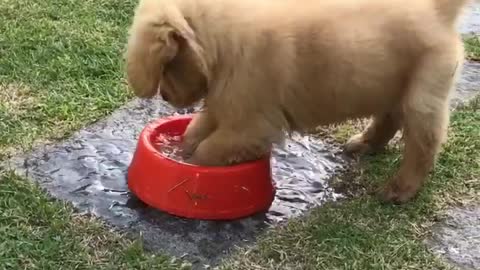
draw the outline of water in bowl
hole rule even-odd
[[[181,149],[181,145],[182,137],[180,136],[175,136],[167,134],[160,134],[154,139],[153,144],[157,151],[162,155],[166,157],[179,162],[183,162],[185,161],[183,155],[182,157]]]

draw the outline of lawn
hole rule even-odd
[[[64,138],[74,131],[107,115],[131,98],[123,79],[122,56],[127,29],[135,2],[130,0],[79,1],[67,0],[0,0],[0,114],[0,162],[17,153],[28,150],[37,144]],[[429,226],[441,217],[442,211],[451,205],[476,201],[479,196],[480,155],[476,149],[480,149],[480,119],[479,102],[474,102],[452,114],[450,139],[426,188],[417,200],[404,206],[381,205],[369,192],[382,183],[398,162],[400,146],[393,144],[385,154],[365,158],[349,173],[336,182],[354,182],[351,199],[314,210],[308,217],[297,219],[264,235],[255,247],[238,251],[224,263],[224,268],[241,269],[365,269],[442,269],[448,267],[426,249],[422,241],[429,233]],[[0,269],[177,269],[189,266],[165,256],[149,254],[143,250],[140,238],[131,240],[109,228],[94,218],[77,214],[70,205],[51,199],[35,185],[17,177],[5,168],[0,168]],[[354,125],[343,125],[330,131],[339,142],[356,130]],[[480,54],[480,43],[477,38],[472,37],[467,40],[468,57],[475,58]]]
[[[63,138],[81,127],[110,113],[130,98],[123,79],[122,56],[127,28],[136,1],[118,1],[114,0],[96,1],[91,0],[83,1],[64,0],[50,1],[24,0],[0,0],[0,135],[0,161],[15,153],[29,149],[35,144]],[[13,175],[5,169],[0,169],[0,269],[178,269],[179,265],[168,258],[144,253],[140,241],[128,241],[120,234],[111,231],[97,220],[76,214],[71,206],[50,199],[39,188]]]

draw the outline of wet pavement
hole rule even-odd
[[[458,28],[459,30],[462,34],[478,34],[480,31],[480,0],[475,0],[470,2],[470,4],[465,12],[461,21]]]
[[[339,149],[318,139],[296,135],[283,146],[275,148],[272,161],[273,176],[278,188],[276,198],[269,212],[245,219],[229,222],[213,222],[189,220],[172,216],[150,208],[131,196],[126,185],[126,172],[136,146],[137,136],[145,124],[158,117],[175,114],[171,108],[158,100],[140,100],[136,99],[126,105],[107,118],[74,134],[71,138],[59,144],[43,146],[24,156],[16,157],[10,165],[21,174],[39,183],[54,197],[71,202],[82,212],[93,214],[102,218],[116,227],[135,234],[141,234],[147,248],[184,258],[193,263],[196,269],[205,264],[216,264],[232,247],[250,243],[265,230],[290,218],[304,214],[308,209],[342,197],[328,186],[328,179],[346,169],[348,163],[340,154]],[[457,254],[474,254],[467,259],[472,267],[478,267],[480,260],[478,256],[478,231],[468,225],[462,225],[462,220],[478,226],[478,207],[476,224],[471,222],[467,215],[460,214],[466,209],[459,209],[456,215],[452,209],[453,220],[460,225],[451,227],[448,223],[436,231],[435,249],[454,262],[464,255]],[[467,62],[452,102],[453,108],[474,97],[480,91],[480,63]],[[467,13],[468,22],[460,25],[462,33],[480,32],[480,10],[476,1],[475,8]],[[476,248],[468,245],[475,238]],[[456,238],[461,244],[456,243]]]
[[[434,252],[447,260],[447,261],[461,269],[469,270],[480,269],[480,205],[461,208],[454,208],[447,212],[445,220],[441,222],[433,227],[433,236],[428,242]]]
[[[216,263],[231,247],[253,241],[256,236],[267,228],[289,218],[298,216],[313,207],[340,197],[326,184],[329,178],[346,168],[346,161],[340,156],[340,150],[317,139],[296,134],[286,141],[285,146],[274,148],[272,160],[272,173],[277,186],[277,195],[269,212],[248,218],[231,222],[213,222],[189,220],[172,216],[153,209],[146,206],[130,194],[127,187],[125,176],[137,143],[137,136],[146,123],[158,117],[174,114],[171,108],[159,100],[137,100],[131,102],[108,118],[78,132],[70,139],[57,145],[45,146],[24,157],[15,158],[13,165],[19,172],[36,181],[56,198],[72,202],[79,211],[91,213],[104,219],[117,227],[143,236],[147,248],[163,251],[178,257],[183,257],[200,265]]]
[[[456,89],[452,97],[451,102],[452,107],[456,107],[472,99],[480,93],[480,62],[466,62],[463,67],[462,76],[459,78]]]

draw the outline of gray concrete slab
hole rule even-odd
[[[452,97],[451,103],[452,107],[456,107],[467,102],[475,97],[480,94],[480,62],[466,62],[464,65],[462,75],[459,79],[456,89]]]
[[[138,134],[147,123],[155,118],[177,113],[159,100],[142,100],[136,99],[117,111],[108,118],[77,132],[69,139],[59,144],[43,146],[24,156],[16,157],[11,164],[19,173],[37,182],[56,198],[73,203],[80,211],[93,214],[122,229],[143,235],[147,248],[159,250],[178,257],[183,257],[200,265],[216,263],[232,246],[244,244],[252,240],[269,226],[277,224],[288,218],[300,215],[312,207],[320,205],[326,201],[336,199],[341,195],[336,193],[328,186],[327,181],[332,175],[344,169],[346,164],[338,149],[317,139],[296,134],[281,147],[276,147],[273,152],[272,165],[273,176],[277,185],[277,196],[269,212],[245,219],[229,222],[213,222],[189,220],[172,216],[145,206],[130,194],[126,185],[126,173],[136,146]]]
[[[454,208],[448,211],[444,220],[433,227],[433,237],[427,242],[435,253],[443,257],[452,264],[461,269],[470,270],[480,269],[480,205],[472,206],[458,208]]]
[[[469,4],[467,9],[466,9],[458,26],[459,31],[463,34],[476,34],[480,33],[480,0],[474,0]]]

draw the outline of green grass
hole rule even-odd
[[[71,206],[63,203],[54,201],[38,188],[11,174],[4,174],[0,181],[0,269],[123,269],[180,269],[179,264],[164,256],[156,256],[145,254],[140,241],[133,242],[126,240],[124,236],[108,230],[105,226],[95,219],[76,214]]]
[[[48,139],[59,139],[86,124],[107,115],[130,98],[123,79],[122,55],[127,29],[136,1],[127,0],[83,1],[64,0],[50,1],[28,0],[0,0],[0,161],[15,152],[29,149],[34,143]],[[71,206],[51,199],[36,186],[0,168],[0,269],[179,269],[181,265],[164,256],[154,256],[144,252],[140,241],[129,241],[120,233],[111,231],[107,226],[92,218],[76,214]]]
[[[349,200],[338,203],[330,203],[323,207],[316,209],[307,217],[294,220],[285,226],[271,231],[253,248],[241,250],[223,266],[227,269],[382,269],[450,269],[443,262],[430,253],[422,241],[429,234],[429,226],[440,218],[444,209],[453,204],[477,202],[480,194],[480,152],[480,108],[478,99],[469,106],[461,109],[453,114],[449,140],[426,187],[416,200],[406,205],[398,206],[379,203],[377,198],[366,193]],[[383,184],[398,165],[401,150],[396,146],[386,153],[362,159],[353,175],[358,177],[361,184],[368,190]]]
[[[5,149],[10,146],[28,146],[35,140],[42,138],[60,138],[88,122],[94,121],[107,114],[125,102],[131,96],[125,89],[122,68],[122,53],[125,42],[126,32],[132,13],[135,1],[74,1],[70,0],[50,1],[26,0],[0,0],[0,15],[2,19],[0,28],[0,89],[11,91],[19,86],[29,90],[29,95],[35,102],[26,110],[16,114],[9,114],[4,107],[0,105],[0,148]]]
[[[136,1],[130,0],[81,1],[65,0],[0,0],[0,149],[0,162],[14,153],[29,150],[33,145],[49,140],[61,139],[83,126],[107,115],[131,98],[123,79],[122,55],[127,29]],[[225,263],[225,268],[246,269],[324,269],[442,269],[446,266],[431,254],[422,243],[428,232],[428,226],[437,219],[443,209],[454,203],[467,203],[479,199],[479,153],[480,116],[478,102],[453,114],[450,140],[427,187],[415,202],[402,206],[383,205],[366,193],[359,193],[352,199],[313,210],[311,216],[297,219],[266,234],[255,247],[240,251]],[[144,251],[141,240],[131,241],[121,233],[113,231],[96,219],[76,213],[71,205],[51,199],[38,187],[0,168],[0,269],[177,269],[185,267],[165,256],[154,256]],[[400,149],[393,147],[388,153],[364,159],[345,181],[353,179],[359,190],[370,190],[382,183],[398,162]],[[361,126],[351,122],[328,131],[338,141],[343,141]],[[466,39],[467,56],[471,59],[480,59],[480,42],[473,36]]]
[[[466,57],[471,60],[477,61],[480,60],[480,40],[478,36],[469,36],[464,38],[465,43],[464,41],[466,52]]]

